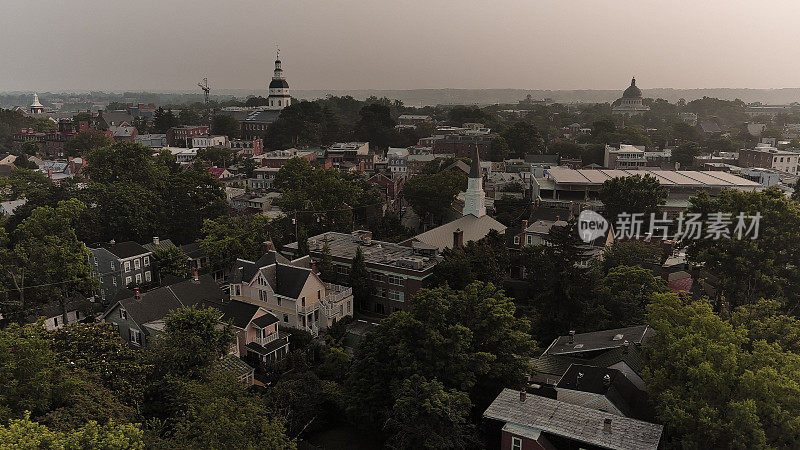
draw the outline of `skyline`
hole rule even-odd
[[[214,3],[173,0],[167,3],[144,0],[134,4],[81,0],[67,4],[50,4],[45,8],[33,2],[0,2],[6,12],[0,19],[0,37],[7,43],[0,51],[1,60],[14,62],[0,67],[0,91],[189,91],[205,76],[216,90],[264,90],[271,76],[276,44],[280,46],[287,79],[294,90],[411,89],[489,89],[622,90],[634,75],[643,89],[741,88],[770,89],[800,87],[793,74],[800,71],[800,59],[788,58],[800,33],[790,23],[800,6],[782,0],[768,5],[711,1],[677,7],[653,1],[608,1],[600,8],[590,1],[524,3],[509,1],[492,3],[441,1],[433,5],[416,0],[403,4],[373,4],[361,0],[335,4],[318,1],[253,3],[249,2]]]

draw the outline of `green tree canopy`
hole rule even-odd
[[[618,177],[605,181],[600,189],[599,196],[604,205],[605,217],[610,223],[612,227],[616,227],[618,216],[622,213],[634,214],[641,213],[644,220],[649,223],[650,215],[655,213],[657,218],[659,206],[665,202],[667,193],[656,178],[646,174],[645,176]],[[641,233],[648,232],[644,228]]]

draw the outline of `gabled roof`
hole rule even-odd
[[[292,298],[297,298],[300,294],[308,279],[311,275],[311,269],[282,264],[277,264],[276,279],[276,286],[274,286],[276,294]]]
[[[224,322],[229,322],[234,326],[241,329],[246,328],[260,308],[260,307],[256,305],[235,300],[231,300],[230,302],[226,303],[219,308],[223,314],[221,321]]]
[[[279,320],[273,313],[269,312],[253,320],[253,325],[262,329],[267,327],[279,321]]]
[[[530,428],[572,440],[609,449],[657,449],[663,432],[663,426],[617,415],[536,395],[528,395],[525,401],[520,401],[520,391],[504,389],[482,415],[487,418]],[[608,421],[609,431],[603,429]]]
[[[140,325],[162,319],[171,311],[199,303],[208,306],[220,308],[227,299],[227,297],[210,275],[203,275],[196,281],[191,279],[142,293],[138,299],[134,296],[119,300],[118,304],[125,309],[129,317],[136,323]],[[104,318],[115,308],[115,304],[104,314]]]
[[[146,250],[153,252],[158,249],[164,249],[176,246],[170,239],[161,239],[157,245],[155,242],[151,242],[142,245]]]
[[[183,245],[179,248],[185,253],[187,257],[195,259],[205,255],[205,253],[202,248],[200,242],[195,242]]]
[[[141,245],[132,241],[126,241],[113,244],[106,244],[101,247],[123,260],[124,259],[149,253],[151,252]]]
[[[465,244],[470,241],[477,241],[485,237],[492,230],[496,230],[501,233],[505,232],[506,226],[491,217],[487,215],[476,217],[472,214],[468,214],[448,223],[427,231],[416,236],[412,239],[435,247],[442,251],[446,248],[452,248],[453,244],[453,232],[459,229],[463,231],[463,241]]]
[[[603,395],[626,416],[645,420],[652,417],[650,409],[647,404],[646,392],[641,390],[620,371],[612,368],[600,367],[582,364],[572,364],[558,383],[556,389],[564,389],[594,394]]]

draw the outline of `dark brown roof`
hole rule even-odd
[[[576,334],[572,343],[570,343],[570,336],[561,336],[553,341],[544,354],[554,355],[569,354],[575,354],[614,348],[623,347],[626,341],[631,345],[636,344],[642,344],[653,334],[653,330],[646,325],[640,325],[631,327]]]
[[[246,328],[258,310],[260,306],[236,300],[232,300],[219,307],[223,315],[221,319],[222,322],[229,322],[234,326],[241,329]]]
[[[271,313],[267,313],[253,320],[254,325],[260,328],[265,328],[275,323],[279,320],[275,315]]]

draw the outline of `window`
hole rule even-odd
[[[140,345],[142,344],[141,337],[141,332],[138,330],[131,328],[130,327],[129,332],[130,342],[136,345]]]
[[[283,317],[283,321],[287,323],[288,323],[289,319],[287,314],[284,314]]]
[[[125,278],[125,285],[127,286],[131,284],[132,282],[132,277],[129,276]]]
[[[321,298],[321,290],[318,290],[317,293],[317,299],[320,300]]]
[[[306,298],[305,296],[301,298],[301,306],[305,307],[306,305]]]
[[[532,235],[527,235],[526,238],[526,243],[527,245],[531,245],[532,243]]]
[[[119,310],[119,317],[124,320],[127,320],[128,317],[127,312],[125,309],[121,308]]]
[[[54,317],[53,319],[54,327],[58,327],[59,323],[59,319],[58,317]]]
[[[314,320],[315,322],[319,322],[319,310],[316,310],[314,313]]]
[[[116,277],[113,277],[112,280],[114,286],[117,286],[117,281]]]
[[[511,441],[512,441],[511,445],[511,449],[514,450],[522,450],[522,442],[521,438],[512,436]]]
[[[404,280],[402,277],[394,275],[387,275],[387,281],[389,284],[401,286],[403,285]]]
[[[130,261],[126,261],[125,263],[124,261],[124,271],[126,272],[130,272],[131,268],[130,263]]]
[[[399,291],[392,290],[388,290],[388,297],[390,300],[397,301],[401,302],[404,301],[404,293]]]
[[[383,274],[382,274],[378,272],[371,272],[370,274],[370,278],[374,281],[383,281],[384,277]]]
[[[146,267],[150,265],[150,260],[149,256],[144,256],[143,261],[144,266],[146,266]]]
[[[351,313],[351,301],[348,301],[347,304],[347,313]]]
[[[348,275],[350,271],[350,268],[347,266],[337,265],[336,268],[336,272],[343,275]]]
[[[112,271],[115,270],[115,266],[113,261],[110,262],[110,267]]]
[[[277,305],[280,306],[281,306],[282,300],[281,298],[277,298]]]
[[[519,245],[520,243],[520,238],[519,236],[515,236],[514,239],[514,245]]]
[[[138,273],[135,276],[137,285],[142,283],[142,274]]]
[[[151,276],[151,272],[150,271],[146,271],[144,277],[146,282],[151,282],[152,278]]]
[[[138,270],[139,269],[141,268],[141,260],[138,258],[134,260],[134,268]]]
[[[385,298],[387,294],[386,295],[387,289],[385,288],[379,287],[375,287],[374,290],[374,295],[377,297]]]

